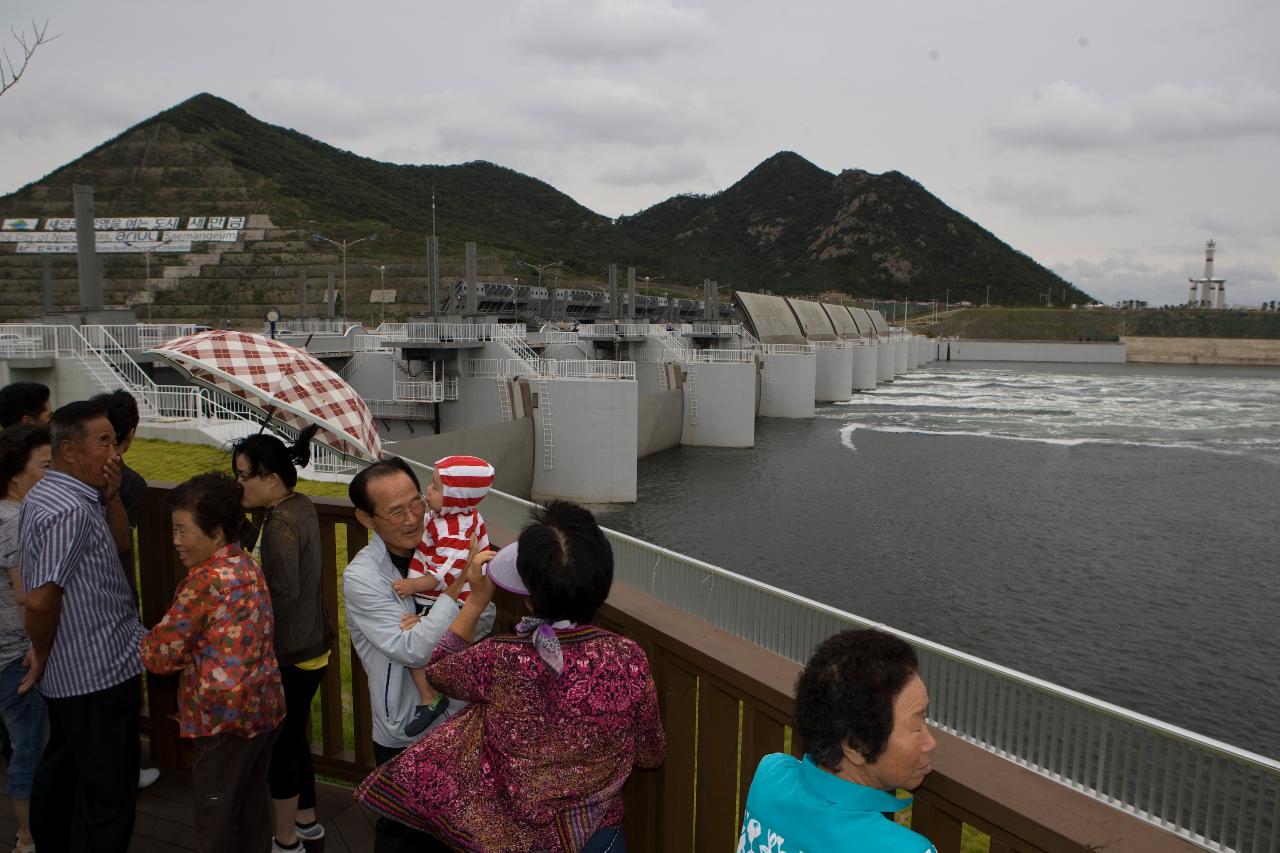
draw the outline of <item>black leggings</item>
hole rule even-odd
[[[315,780],[311,749],[307,736],[307,731],[312,701],[325,674],[326,667],[314,670],[303,670],[294,665],[282,665],[280,669],[285,698],[286,712],[278,738],[273,747],[268,776],[271,798],[276,799],[287,799],[298,796],[298,810],[314,808],[316,803]]]

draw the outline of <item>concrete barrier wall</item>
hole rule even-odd
[[[815,411],[816,359],[814,355],[768,353],[763,355],[765,369],[759,375],[759,414],[763,417],[802,418],[812,417]]]
[[[680,389],[649,393],[639,393],[637,399],[637,458],[643,458],[656,452],[678,446],[681,442],[683,407],[683,395]]]
[[[875,389],[877,380],[877,355],[878,345],[874,343],[852,347],[853,360],[852,369],[852,387],[854,391],[871,391]]]
[[[498,378],[463,376],[458,378],[459,399],[455,401],[447,401],[440,404],[442,432],[469,429],[499,422],[501,409],[499,401]],[[513,401],[516,392],[512,391]]]
[[[683,366],[687,373],[683,389],[683,420],[680,444],[690,446],[729,447],[752,447],[754,443],[757,367],[754,363],[696,363]],[[697,403],[695,419],[691,397],[696,394]]]
[[[876,376],[878,382],[892,382],[895,374],[894,367],[894,343],[887,338],[881,338],[877,345],[877,359]]]
[[[636,496],[636,473],[638,401],[637,386],[634,381],[547,380],[549,401],[540,399],[534,414],[536,419],[532,500],[563,498],[583,503],[635,502]],[[553,445],[553,465],[547,469],[544,456],[544,427],[548,410],[551,414]],[[536,390],[540,383],[533,382],[530,387]]]
[[[1280,365],[1280,340],[1209,338],[1166,338],[1126,336],[1120,339],[1127,347],[1127,360],[1131,362],[1150,363],[1240,365]]]
[[[995,361],[1063,363],[1124,363],[1126,359],[1126,348],[1124,343],[986,341],[953,340],[940,343],[940,360],[959,361]]]
[[[849,400],[852,394],[853,347],[844,346],[839,348],[827,347],[819,347],[816,352],[815,402],[841,402]]]
[[[534,419],[521,418],[514,421],[492,424],[435,435],[428,435],[384,445],[386,450],[429,466],[446,455],[461,454],[480,456],[495,467],[494,489],[528,499],[532,490],[534,455]],[[483,502],[480,508],[483,515]]]

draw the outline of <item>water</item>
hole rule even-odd
[[[1100,365],[998,365],[929,368],[846,404],[821,407],[812,421],[758,420],[755,449],[678,448],[640,461],[638,504],[604,511],[606,525],[755,578],[1272,757],[1280,752],[1280,369]]]

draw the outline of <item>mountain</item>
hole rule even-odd
[[[388,164],[349,153],[295,131],[261,122],[230,102],[202,93],[145,121],[44,178],[0,199],[0,216],[71,216],[71,183],[93,183],[98,216],[268,213],[277,228],[347,235],[378,232],[378,256],[384,263],[419,261],[435,214],[446,270],[460,261],[462,243],[477,241],[491,278],[521,274],[515,258],[564,261],[565,280],[601,278],[608,262],[635,266],[667,283],[693,285],[708,276],[731,288],[796,294],[835,291],[866,297],[932,299],[949,289],[952,301],[983,299],[988,284],[1003,304],[1036,304],[1044,292],[1068,290],[1071,302],[1089,297],[949,207],[905,175],[847,170],[833,176],[791,151],[773,155],[725,191],[709,196],[679,195],[617,222],[593,212],[544,182],[488,162],[448,166]]]

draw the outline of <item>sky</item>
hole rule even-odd
[[[48,23],[59,38],[39,48],[21,81],[0,99],[0,194],[15,191],[147,117],[202,91],[220,95],[257,116],[371,158],[400,163],[494,162],[542,179],[604,215],[632,214],[678,193],[715,193],[779,150],[793,150],[826,170],[902,171],[960,212],[1101,300],[1144,299],[1156,305],[1183,303],[1189,277],[1203,274],[1205,240],[1217,240],[1215,275],[1225,278],[1228,304],[1253,305],[1280,297],[1280,2],[1112,0],[853,3],[843,0],[510,0],[382,2],[102,2],[6,0],[0,6],[0,36],[12,57],[17,43],[4,30]]]

